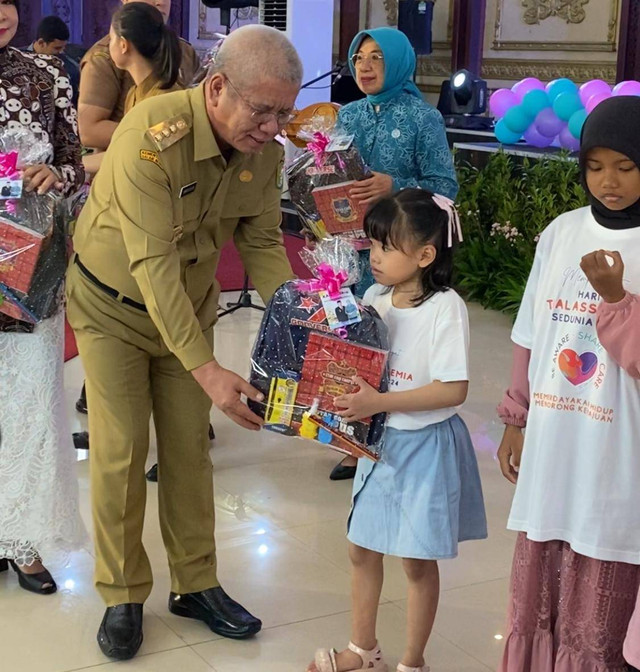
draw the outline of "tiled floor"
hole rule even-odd
[[[145,609],[145,640],[137,658],[127,663],[111,663],[103,657],[94,639],[104,608],[92,585],[92,549],[76,554],[68,568],[52,568],[61,588],[54,597],[35,596],[19,589],[13,573],[0,574],[0,671],[57,672],[98,668],[106,672],[121,668],[149,672],[303,672],[318,646],[344,647],[348,640],[350,599],[349,568],[344,534],[351,484],[330,482],[327,477],[338,455],[308,442],[286,440],[265,431],[258,435],[241,430],[215,411],[213,415],[217,436],[212,452],[215,469],[217,536],[220,579],[226,590],[264,621],[264,629],[254,640],[242,642],[221,639],[200,623],[175,617],[166,610],[169,576],[158,524],[155,485],[149,485],[145,545],[154,565],[155,586]],[[490,525],[490,539],[461,545],[460,558],[441,563],[442,593],[435,629],[427,653],[432,672],[477,672],[495,669],[500,656],[513,538],[504,528],[513,489],[501,476],[493,456],[501,431],[493,411],[507,380],[510,360],[509,319],[471,304],[472,350],[472,387],[464,414],[476,444]],[[379,637],[389,663],[395,667],[403,648],[405,612],[405,581],[400,563],[392,557],[386,561],[386,573],[379,619]],[[256,311],[242,310],[221,320],[216,330],[216,354],[223,364],[246,375],[249,352],[262,315]],[[74,431],[86,423],[72,408],[83,378],[79,358],[66,365],[66,394]],[[80,453],[79,472],[83,516],[90,527],[87,453]],[[148,463],[154,462],[153,444]]]

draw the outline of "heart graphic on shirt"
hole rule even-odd
[[[561,371],[568,381],[575,386],[579,385],[589,380],[595,373],[597,369],[598,361],[596,354],[592,352],[586,352],[581,355],[571,349],[563,349],[558,356],[558,365]]]

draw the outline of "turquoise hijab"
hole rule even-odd
[[[387,27],[383,27],[359,32],[352,42],[349,51],[349,65],[352,75],[356,77],[355,67],[352,61],[352,57],[359,49],[364,39],[369,37],[375,41],[380,48],[384,58],[385,76],[383,88],[379,93],[367,96],[368,100],[375,105],[386,103],[404,92],[417,97],[422,100],[422,94],[413,81],[413,77],[416,67],[416,59],[414,50],[407,36],[399,30]]]

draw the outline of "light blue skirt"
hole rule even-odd
[[[487,538],[487,527],[482,490],[476,457],[467,427],[459,416],[455,415],[443,422],[417,430],[386,429],[380,463],[359,459],[353,490],[352,509],[348,524],[348,539],[358,546],[384,554],[406,558],[435,560],[457,557],[459,541]]]

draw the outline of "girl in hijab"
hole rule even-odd
[[[367,206],[379,199],[405,188],[420,188],[455,199],[458,187],[452,156],[448,146],[444,122],[440,113],[426,101],[413,81],[416,64],[415,53],[406,35],[397,29],[384,27],[361,32],[354,39],[349,49],[350,69],[360,89],[366,94],[366,98],[350,103],[339,110],[338,125],[346,134],[354,136],[354,143],[374,175],[370,179],[358,182],[351,191],[351,196]],[[375,283],[370,267],[368,250],[361,253],[361,279],[354,289],[355,295],[362,297],[367,289]],[[348,456],[334,468],[330,477],[333,481],[354,478],[357,460]]]
[[[640,452],[637,441],[640,431],[640,190],[640,97],[614,97],[600,104],[588,118],[583,129],[580,162],[583,183],[591,206],[560,215],[541,235],[529,281],[511,337],[515,345],[511,386],[498,410],[507,427],[498,452],[502,472],[516,487],[508,528],[518,531],[512,575],[508,631],[500,672],[622,672],[627,670],[623,654],[624,637],[629,662],[640,662],[640,625],[629,627],[640,585]]]

